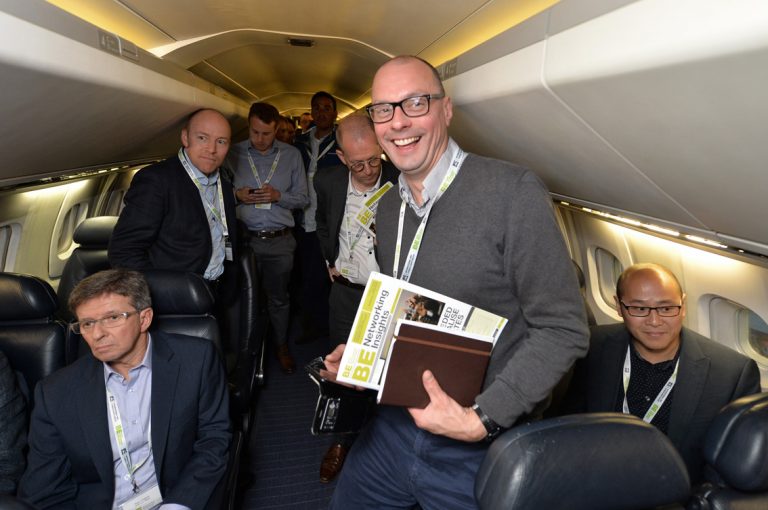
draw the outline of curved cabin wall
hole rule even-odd
[[[179,131],[187,114],[201,107],[217,108],[229,117],[235,133],[246,125],[247,105],[218,88],[171,63],[166,62],[44,2],[0,0],[0,119],[0,142],[4,159],[0,167],[0,187],[70,172],[76,169],[110,166],[118,162],[131,162],[162,158],[176,151],[180,144]],[[104,44],[116,52],[100,47],[100,41],[110,41]]]
[[[564,0],[551,8],[440,67],[456,109],[451,132],[465,149],[527,165],[543,178],[555,196],[683,229],[730,246],[768,255],[768,229],[765,222],[765,197],[768,190],[768,128],[768,8],[763,1],[691,0],[656,0],[624,1]]]

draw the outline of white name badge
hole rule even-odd
[[[154,486],[127,501],[120,506],[120,510],[150,510],[162,504],[163,500],[158,485],[154,485]]]
[[[267,210],[271,209],[271,203],[265,203],[261,204],[254,204],[254,207],[257,209],[262,209]]]
[[[339,269],[340,274],[348,280],[354,278],[355,280],[358,276],[358,268],[350,264],[343,263]]]
[[[232,261],[234,260],[233,255],[233,250],[232,245],[228,240],[225,244],[225,259],[228,261]]]

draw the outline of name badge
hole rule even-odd
[[[267,210],[271,209],[271,203],[265,203],[261,204],[254,204],[254,207],[257,209],[262,209]]]
[[[358,268],[355,266],[347,263],[343,263],[339,269],[340,274],[347,279],[356,279],[358,276]]]
[[[231,242],[227,240],[225,243],[225,259],[228,261],[233,261],[233,250]]]
[[[154,485],[154,486],[127,501],[120,506],[120,510],[150,510],[163,503],[163,500],[158,485]]]

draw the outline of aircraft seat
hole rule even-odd
[[[180,334],[210,339],[223,357],[222,342],[218,324],[213,314],[215,302],[213,293],[201,275],[189,272],[178,272],[158,270],[148,270],[143,272],[150,289],[154,314],[153,322],[150,331],[159,330],[167,333]],[[229,385],[230,401],[230,415],[234,427],[227,472],[209,502],[209,507],[218,508],[231,507],[239,474],[239,458],[243,450],[244,434],[239,427],[239,413],[235,399],[237,389],[234,382],[230,379]]]
[[[475,495],[481,510],[567,509],[572,510],[626,510],[682,508],[689,495],[689,479],[684,462],[666,436],[654,427],[633,416],[616,413],[592,413],[559,417],[514,427],[496,439],[490,447],[476,477]]]
[[[210,339],[221,353],[222,348],[219,330],[214,314],[214,297],[206,282],[200,275],[193,273],[156,270],[147,270],[142,272],[150,289],[154,314],[153,322],[151,328],[169,333],[181,334]]]
[[[111,268],[108,260],[107,249],[110,238],[118,218],[117,216],[89,217],[79,224],[73,234],[73,241],[80,245],[71,254],[64,267],[58,287],[58,296],[60,304],[59,316],[66,320],[72,319],[72,315],[67,308],[67,303],[70,293],[79,282],[84,278],[99,271]]]
[[[34,276],[11,273],[0,273],[0,349],[5,354],[14,370],[22,375],[22,390],[30,403],[36,383],[65,365],[66,326],[54,317],[58,304],[55,292],[47,282]]]
[[[688,506],[688,510],[747,510],[768,508],[768,393],[759,393],[740,398],[724,407],[711,423],[704,441],[703,452],[707,465],[705,469],[705,483],[696,489],[694,496]]]

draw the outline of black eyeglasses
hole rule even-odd
[[[636,317],[646,317],[650,315],[651,311],[655,310],[660,317],[674,317],[679,315],[682,307],[682,305],[668,305],[656,307],[636,306],[632,306],[626,305],[623,301],[619,301],[621,305],[625,308],[630,315]]]
[[[430,103],[431,99],[441,99],[445,97],[444,94],[425,94],[406,98],[399,102],[386,103],[386,102],[371,104],[365,108],[373,123],[382,123],[390,121],[394,116],[395,108],[400,107],[404,114],[409,117],[418,117],[423,116],[429,113]]]
[[[380,157],[373,157],[365,161],[354,161],[349,163],[349,167],[353,172],[358,173],[362,172],[365,168],[367,164],[367,166],[372,169],[376,169],[380,167],[382,161]]]
[[[110,328],[118,327],[126,322],[128,317],[141,312],[138,310],[128,312],[114,313],[100,319],[87,319],[69,324],[69,328],[76,334],[88,333],[92,331],[97,324],[99,324],[103,327]]]

